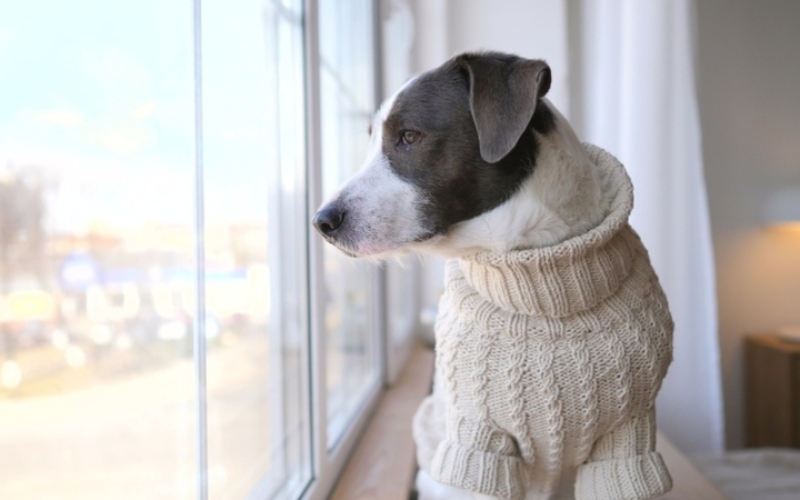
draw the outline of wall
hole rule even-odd
[[[514,53],[531,59],[545,59],[551,67],[553,80],[548,97],[564,115],[569,115],[568,88],[568,67],[566,11],[565,1],[559,0],[506,0],[502,2],[482,0],[460,0],[456,2],[449,2],[449,28],[448,38],[451,55],[466,51],[487,50],[496,50]]]
[[[411,0],[410,4],[414,15],[415,39],[412,51],[416,73],[436,67],[448,58],[465,51],[496,50],[514,53],[524,57],[546,59],[553,71],[553,82],[549,96],[564,113],[568,107],[567,87],[568,77],[567,29],[566,24],[567,11],[566,0],[505,0],[501,3],[484,0]],[[537,24],[537,20],[545,21]]]
[[[767,331],[784,324],[800,324],[800,232],[780,231],[763,227],[761,214],[768,198],[781,187],[800,184],[800,12],[800,1],[704,0],[697,2],[697,64],[698,90],[703,137],[704,158],[715,250],[727,446],[733,448],[743,446],[744,412],[743,338],[746,333]]]

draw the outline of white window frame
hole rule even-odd
[[[324,324],[324,301],[323,242],[308,224],[310,315],[311,417],[312,427],[311,452],[314,477],[301,498],[305,500],[321,500],[329,496],[352,451],[369,420],[386,385],[394,381],[407,360],[414,335],[408,335],[405,344],[393,354],[388,336],[386,291],[387,281],[385,268],[376,268],[372,285],[374,308],[372,326],[374,338],[373,353],[378,375],[376,382],[367,392],[362,405],[335,446],[329,450],[327,435],[328,428],[327,413],[325,329]],[[322,202],[320,78],[320,68],[318,0],[305,0],[305,11],[307,143],[308,181],[308,212],[312,215]],[[372,25],[374,45],[375,110],[383,99],[381,62],[382,58],[380,0],[372,0]],[[415,311],[412,325],[416,324],[417,313]],[[412,278],[412,286],[419,281]]]

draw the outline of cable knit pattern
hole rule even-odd
[[[670,490],[672,482],[659,454],[655,450],[654,400],[671,359],[672,323],[667,303],[640,239],[627,222],[633,203],[631,183],[622,165],[611,155],[592,145],[585,145],[602,178],[610,206],[608,215],[595,229],[554,246],[499,254],[482,252],[446,263],[446,286],[437,320],[437,361],[435,389],[415,415],[414,428],[420,466],[439,482],[504,499],[568,498],[621,500],[650,498]]]

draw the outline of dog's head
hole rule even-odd
[[[323,237],[348,255],[380,257],[400,253],[445,236],[454,224],[474,218],[502,204],[512,196],[534,169],[538,145],[535,135],[525,131],[531,128],[544,135],[554,126],[555,116],[540,100],[548,91],[551,81],[550,70],[546,62],[497,53],[469,53],[455,57],[438,68],[411,79],[393,96],[385,101],[372,120],[369,151],[362,169],[322,206],[312,221]]]

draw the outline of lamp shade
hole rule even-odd
[[[766,201],[763,208],[763,219],[764,223],[769,225],[780,224],[800,224],[800,186],[795,186],[778,189]]]

